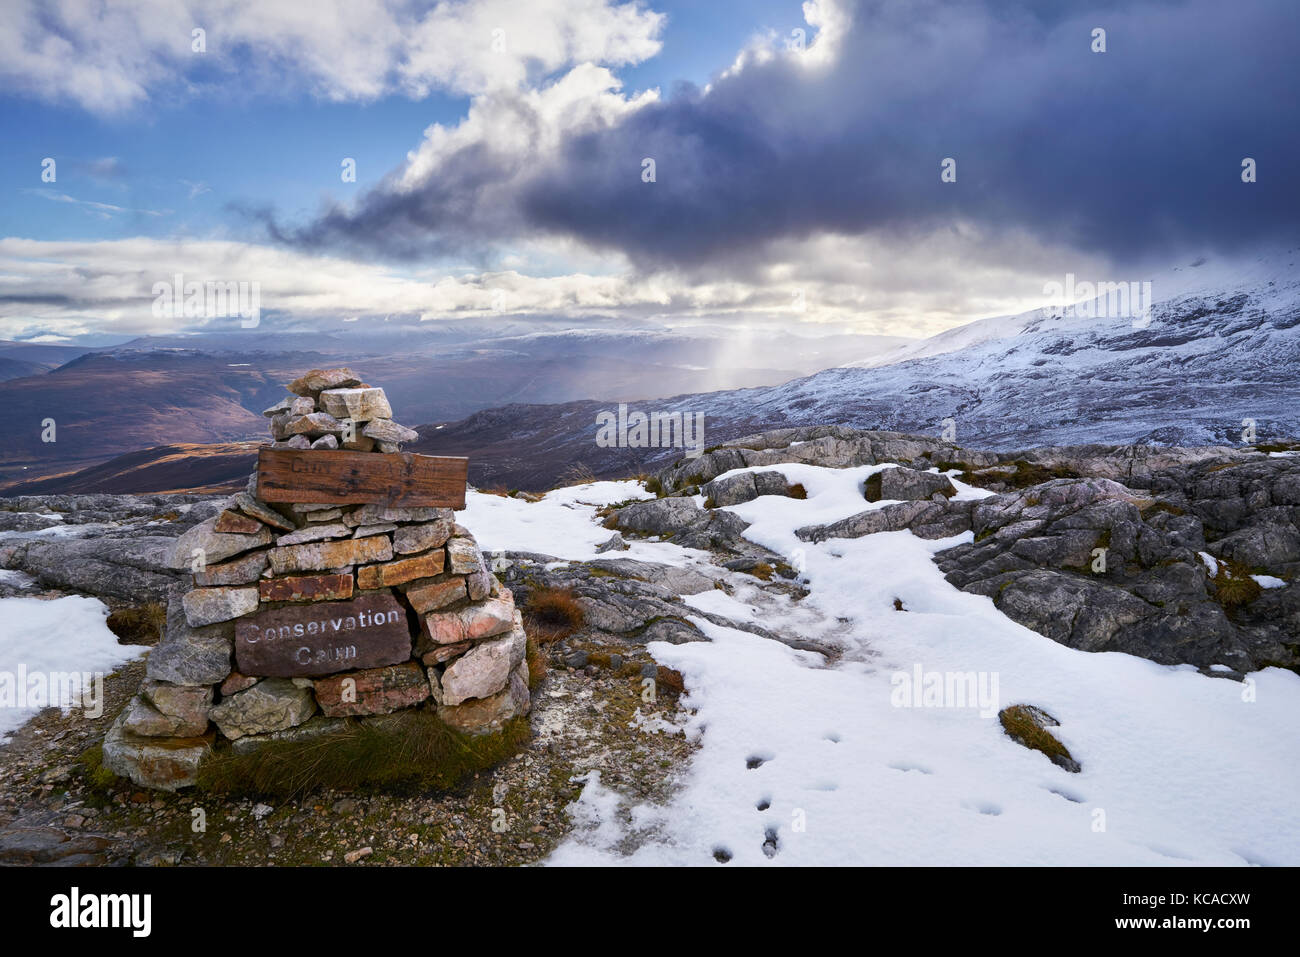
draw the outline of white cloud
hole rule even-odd
[[[396,92],[420,97],[437,88],[472,95],[521,87],[539,76],[579,63],[630,64],[657,54],[664,17],[635,3],[616,4],[605,0],[449,0],[435,5],[391,0],[139,0],[126,4],[87,3],[82,0],[14,0],[6,5],[6,28],[0,32],[0,78],[8,90],[47,101],[72,101],[92,111],[114,113],[192,88],[198,68],[225,70],[231,83],[244,87],[257,79],[270,91],[303,88],[331,100],[366,100]],[[193,30],[203,29],[205,52],[193,51]]]
[[[616,315],[674,323],[720,318],[799,324],[828,323],[866,333],[913,336],[930,335],[980,316],[1015,313],[1047,303],[1042,284],[1068,271],[1093,274],[1102,268],[1067,251],[1044,249],[1029,241],[993,243],[980,235],[948,233],[916,238],[915,245],[900,246],[867,239],[824,236],[774,247],[766,265],[745,279],[722,278],[705,270],[639,274],[621,257],[576,251],[564,243],[538,242],[520,245],[511,256],[516,268],[486,272],[448,266],[403,272],[379,265],[231,241],[175,241],[144,238],[83,242],[0,239],[0,338],[48,335],[174,333],[195,323],[153,316],[153,284],[183,274],[185,281],[259,282],[262,313],[325,329],[330,322],[362,316],[405,316],[431,320],[495,315]]]

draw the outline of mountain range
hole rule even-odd
[[[355,329],[340,334],[266,333],[254,353],[238,335],[147,339],[84,353],[51,370],[0,383],[0,399],[27,428],[7,441],[0,466],[5,495],[36,491],[158,491],[218,485],[245,453],[229,443],[261,440],[266,428],[259,411],[280,395],[281,384],[310,367],[345,363],[382,383],[405,421],[421,422],[417,453],[469,455],[475,485],[536,490],[584,473],[612,478],[660,468],[690,451],[680,447],[612,447],[597,442],[597,418],[626,402],[630,413],[705,414],[704,446],[771,428],[832,424],[945,436],[950,441],[1002,450],[1054,444],[1121,443],[1164,445],[1263,444],[1300,436],[1300,248],[1238,262],[1195,260],[1152,277],[1150,309],[1117,315],[1108,296],[976,321],[922,341],[841,335],[810,339],[770,328],[741,337],[736,327],[618,329],[610,324],[578,329],[549,325],[456,323],[435,328]],[[61,421],[58,444],[41,443],[38,423],[48,415]],[[193,482],[185,476],[185,457],[193,456]]]

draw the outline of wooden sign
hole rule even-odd
[[[270,610],[236,620],[235,647],[237,670],[244,675],[263,677],[309,677],[396,664],[407,661],[412,655],[412,639],[405,612],[391,593],[367,595],[350,601],[326,602]]]
[[[259,449],[256,496],[265,502],[325,504],[379,504],[391,507],[430,507],[464,509],[468,468],[468,458],[429,456],[411,453],[383,453],[336,450]]]

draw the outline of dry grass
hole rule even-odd
[[[106,622],[108,628],[118,639],[118,644],[153,646],[162,639],[166,618],[166,612],[162,605],[156,602],[113,611]]]
[[[528,670],[528,686],[530,691],[536,688],[546,676],[548,669],[546,657],[541,651],[539,644],[535,638],[528,636],[526,644],[526,653],[525,658]]]
[[[571,486],[589,484],[596,481],[596,475],[585,463],[578,462],[568,468],[560,477],[555,487],[559,488]]]
[[[1248,604],[1259,598],[1263,589],[1251,576],[1249,570],[1241,564],[1228,559],[1218,558],[1218,573],[1213,577],[1214,591],[1213,598],[1228,611],[1232,610]]]
[[[580,629],[585,622],[585,616],[581,606],[571,589],[546,588],[533,590],[529,595],[523,609],[525,629],[539,644],[549,644],[563,639]]]
[[[867,501],[872,502],[880,501],[882,497],[882,473],[878,472],[866,478],[864,485],[864,497]]]
[[[1065,762],[1073,764],[1074,760],[1067,748],[1042,725],[1043,720],[1054,720],[1039,709],[1024,705],[1014,705],[1002,710],[999,714],[999,719],[1007,735],[1023,746],[1040,752],[1060,766]]]
[[[656,693],[661,696],[666,692],[668,696],[674,698],[683,693],[685,689],[683,677],[679,671],[662,666],[658,666],[655,679],[656,685]]]

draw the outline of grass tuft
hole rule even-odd
[[[572,589],[542,588],[533,590],[529,595],[523,609],[525,629],[539,644],[549,644],[563,639],[580,629],[585,624],[585,614]]]
[[[526,654],[525,658],[528,670],[528,686],[530,691],[535,689],[545,677],[548,669],[545,655],[541,652],[539,644],[535,638],[528,636],[526,644]]]
[[[161,639],[166,620],[166,612],[162,605],[156,602],[117,610],[111,613],[106,622],[108,628],[118,639],[118,644],[155,646]]]
[[[1047,724],[1057,724],[1056,720],[1040,709],[1026,705],[1014,705],[1000,711],[999,719],[1006,734],[1022,746],[1038,751],[1048,757],[1052,762],[1069,770],[1078,771],[1079,767],[1066,747],[1045,728]]]
[[[1228,559],[1218,558],[1218,572],[1213,579],[1214,589],[1213,598],[1228,611],[1244,606],[1260,597],[1263,589],[1250,575],[1249,569],[1239,563]]]

